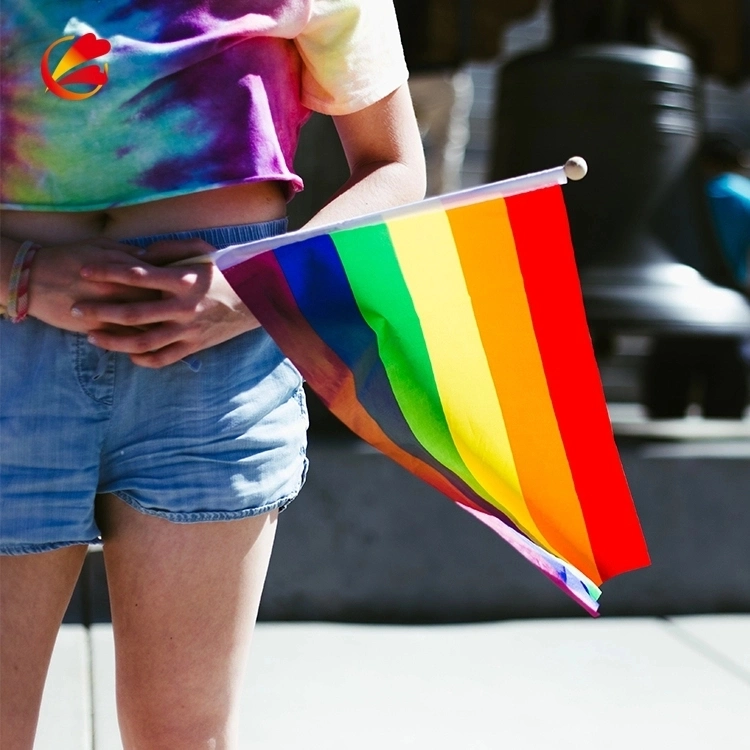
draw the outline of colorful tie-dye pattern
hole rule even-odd
[[[387,0],[139,0],[104,2],[97,0],[4,0],[0,14],[2,50],[2,182],[0,200],[3,208],[34,210],[99,210],[239,183],[278,180],[288,183],[290,195],[303,187],[293,170],[293,159],[300,129],[312,108],[337,114],[358,109],[383,97],[407,78],[391,3]],[[92,62],[108,66],[108,81],[97,94],[81,101],[68,101],[45,90],[39,64],[48,46],[61,37],[90,33],[111,43],[112,51]],[[61,44],[53,50],[49,69],[54,70],[70,44]],[[376,48],[388,65],[371,66],[372,50]]]

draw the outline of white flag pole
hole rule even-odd
[[[329,225],[299,230],[285,234],[238,245],[234,245],[199,258],[186,259],[175,264],[180,265],[201,262],[213,262],[221,269],[229,268],[269,250],[278,248],[317,236],[396,219],[412,214],[416,211],[428,211],[432,209],[450,209],[485,200],[501,197],[505,198],[558,184],[563,185],[569,180],[581,180],[587,172],[586,162],[580,157],[571,157],[565,165],[546,170],[433,197],[382,211],[356,217]]]

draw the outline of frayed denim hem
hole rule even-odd
[[[75,541],[53,542],[38,544],[4,545],[0,545],[0,555],[9,556],[15,556],[47,552],[72,546],[88,546],[94,544],[98,544],[102,541],[98,537],[87,541]]]
[[[115,491],[111,493],[136,510],[146,515],[162,518],[171,522],[183,524],[235,520],[258,516],[276,510],[282,513],[297,496],[305,484],[309,464],[309,460],[305,457],[299,485],[294,491],[275,500],[258,507],[235,511],[178,512],[156,510],[144,507],[141,503],[125,491]]]

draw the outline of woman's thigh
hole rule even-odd
[[[58,630],[81,569],[87,549],[84,544],[46,552],[13,556],[0,555],[0,728],[0,750],[32,747],[47,672]]]
[[[182,524],[139,512],[112,495],[101,496],[97,513],[102,530],[116,650],[118,710],[125,746],[201,747],[199,740],[217,739],[219,748],[232,746],[228,738],[236,724],[237,700],[275,533],[277,511],[241,520]]]

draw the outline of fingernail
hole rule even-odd
[[[79,318],[83,317],[83,312],[80,308],[76,307],[72,307],[70,312],[73,317]]]
[[[90,276],[91,272],[90,268],[83,266],[80,270],[80,274],[82,277],[86,277]]]
[[[98,345],[97,338],[93,335],[89,334],[87,337],[88,344],[89,343],[93,345]]]

